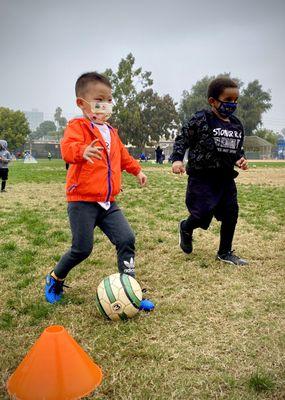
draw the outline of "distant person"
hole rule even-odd
[[[24,153],[24,160],[29,160],[31,158],[31,154],[30,151],[26,150]]]
[[[51,161],[52,157],[52,153],[50,152],[48,152],[48,160]]]
[[[283,160],[284,158],[284,151],[285,150],[281,149],[279,150],[278,151],[278,159]]]
[[[142,152],[139,157],[140,162],[141,161],[145,161],[143,162],[147,161],[147,159],[145,153]]]
[[[160,164],[162,163],[161,160],[163,152],[163,151],[159,145],[155,150],[156,156],[156,163],[160,163]]]
[[[207,230],[214,216],[221,223],[219,248],[217,254],[217,260],[236,265],[246,265],[246,261],[234,254],[232,243],[238,218],[238,212],[237,191],[234,179],[239,173],[233,169],[235,165],[243,170],[249,169],[244,154],[243,146],[244,136],[244,129],[239,119],[233,114],[237,107],[239,92],[237,84],[231,79],[222,77],[213,80],[208,87],[208,100],[211,110],[202,110],[195,113],[182,128],[181,134],[176,137],[172,157],[173,164],[172,169],[175,174],[181,174],[185,172],[183,161],[186,150],[189,149],[188,161],[186,169],[188,176],[188,185],[186,195],[186,204],[190,214],[188,218],[181,221],[179,226],[180,236],[180,248],[189,255],[192,251],[192,236],[195,229],[200,228]]]
[[[121,192],[121,175],[124,170],[135,176],[142,187],[146,186],[147,176],[142,172],[140,164],[130,155],[120,139],[117,130],[106,122],[112,113],[112,91],[110,82],[106,77],[95,72],[89,72],[79,77],[75,86],[77,106],[83,111],[83,117],[71,120],[68,124],[61,142],[61,154],[66,163],[70,164],[67,175],[66,192],[68,204],[68,213],[72,234],[72,244],[70,249],[63,255],[54,269],[46,278],[45,294],[47,302],[54,303],[59,301],[63,294],[64,281],[71,269],[78,265],[92,253],[94,239],[94,230],[97,225],[116,247],[119,272],[135,277],[135,236],[127,220],[115,201],[115,196]],[[140,308],[146,311],[151,311],[155,307],[150,300],[145,299],[140,302]]]
[[[8,179],[8,172],[9,174],[8,164],[11,160],[12,158],[10,153],[7,148],[8,148],[8,146],[7,141],[3,140],[0,140],[0,177],[2,181],[1,184],[1,193],[6,192],[6,183]]]

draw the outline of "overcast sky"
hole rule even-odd
[[[238,0],[234,1],[220,0],[119,0],[68,0],[0,0],[0,69],[0,106],[27,111],[36,108],[45,113],[45,118],[51,118],[56,107],[61,106],[65,115],[69,118],[78,112],[75,105],[74,84],[79,74],[92,70],[103,71],[109,67],[115,70],[121,58],[132,52],[136,59],[136,65],[153,72],[154,88],[161,94],[169,93],[178,102],[184,89],[189,90],[193,84],[204,76],[227,72],[247,83],[257,78],[266,90],[271,89],[273,107],[264,117],[264,126],[277,131],[285,126],[285,0]]]

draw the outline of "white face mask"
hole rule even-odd
[[[92,114],[88,114],[88,117],[91,119],[102,123],[108,120],[111,116],[113,108],[113,104],[109,102],[97,101],[93,101],[89,102],[84,99],[81,100],[83,100],[90,105],[91,111]]]

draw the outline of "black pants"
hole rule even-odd
[[[4,190],[6,186],[6,182],[8,179],[8,172],[9,172],[8,168],[0,168],[0,179],[2,179],[1,186],[1,190]]]
[[[223,254],[231,250],[234,233],[238,217],[238,212],[237,191],[234,179],[230,177],[219,176],[211,175],[213,176],[191,177],[188,178],[188,185],[186,195],[186,204],[189,211],[190,215],[181,228],[192,235],[193,230],[197,228],[208,229],[213,217],[222,222],[220,234],[220,244],[218,253]]]
[[[122,212],[115,203],[111,203],[110,210],[105,210],[98,203],[83,202],[70,202],[68,205],[68,212],[72,234],[72,247],[64,254],[55,268],[54,272],[59,279],[64,279],[72,268],[84,260],[92,253],[93,245],[94,227],[98,226],[116,247],[118,263],[118,268],[120,272],[135,276],[134,264],[135,246],[135,237],[133,232]]]

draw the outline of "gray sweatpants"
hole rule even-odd
[[[54,272],[59,279],[64,279],[72,268],[88,257],[91,253],[93,248],[94,230],[97,225],[100,228],[114,245],[116,246],[119,272],[135,276],[134,263],[133,263],[135,252],[135,236],[127,220],[115,202],[111,203],[110,210],[103,209],[99,204],[81,201],[79,202],[72,202],[68,203],[68,213],[72,235],[72,247],[62,257],[56,266]]]

